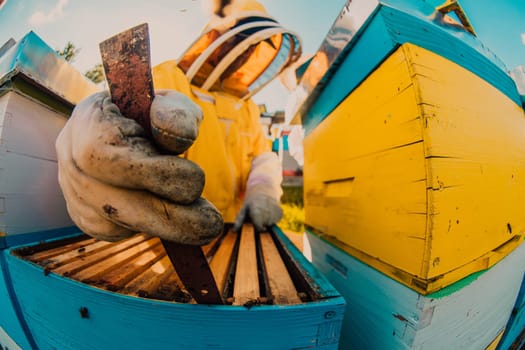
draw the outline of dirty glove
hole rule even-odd
[[[164,239],[181,243],[199,245],[207,243],[222,231],[222,217],[213,205],[200,197],[204,184],[204,172],[195,163],[177,156],[160,154],[155,146],[147,139],[143,128],[133,120],[123,117],[116,105],[112,103],[107,92],[101,92],[84,99],[75,109],[56,141],[56,145],[59,173],[59,182],[66,200],[68,213],[79,228],[89,235],[102,240],[117,241],[141,231]],[[202,118],[201,110],[184,96],[176,92],[159,91],[152,104],[150,114],[153,132],[161,148],[179,152],[190,145],[197,136],[199,124]]]
[[[282,194],[281,184],[282,180],[282,169],[279,159],[275,153],[271,152],[267,152],[255,157],[252,164],[246,187],[246,191],[243,205],[236,218],[233,229],[237,232],[241,230],[243,223],[249,220],[253,223],[255,230],[259,232],[265,231],[268,227],[278,222],[282,216],[282,209],[280,205],[280,198]]]

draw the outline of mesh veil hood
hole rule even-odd
[[[287,67],[301,57],[301,43],[299,37],[294,33],[282,27],[276,20],[269,16],[261,5],[253,0],[247,4],[257,5],[250,8],[245,7],[226,16],[210,22],[197,39],[183,54],[178,62],[190,82],[197,87],[210,91],[221,91],[243,98],[249,98],[276,77]]]

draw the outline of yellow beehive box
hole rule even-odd
[[[525,217],[521,203],[525,195],[525,121],[523,109],[486,81],[451,61],[412,44],[403,44],[392,54],[321,123],[305,137],[304,189],[306,223],[312,230],[364,262],[424,294],[440,289],[474,272],[490,267],[520,244],[525,230]]]

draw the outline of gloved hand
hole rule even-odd
[[[275,153],[271,152],[267,152],[255,157],[253,161],[247,183],[243,206],[239,212],[234,223],[233,230],[238,232],[241,230],[243,223],[250,219],[253,224],[256,231],[260,232],[264,231],[270,226],[278,222],[281,218],[283,213],[280,204],[280,198],[282,194],[281,181],[282,183],[282,168],[279,159]]]
[[[144,232],[164,239],[186,244],[202,245],[210,241],[222,231],[223,224],[221,215],[211,203],[200,197],[204,184],[204,174],[201,168],[193,162],[174,155],[162,155],[145,136],[144,129],[135,121],[122,116],[117,106],[112,103],[107,92],[101,92],[88,97],[78,104],[57,139],[56,145],[59,173],[59,183],[66,199],[68,212],[73,220],[85,233],[102,240],[116,241],[139,232]],[[186,97],[176,92],[159,91],[151,107],[150,116],[155,139],[162,148],[181,152],[197,138],[199,124],[202,118],[201,110]]]

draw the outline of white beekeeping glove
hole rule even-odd
[[[200,197],[204,184],[204,174],[201,168],[193,162],[174,155],[163,155],[145,136],[145,131],[138,123],[121,115],[117,106],[113,104],[107,91],[89,96],[77,106],[56,141],[56,147],[59,171],[59,182],[65,197],[69,214],[75,223],[86,233],[98,239],[115,241],[139,232],[144,232],[164,239],[186,244],[200,245],[209,242],[221,232],[223,224],[221,215],[213,205]],[[186,97],[176,92],[160,91],[154,99],[150,112],[153,134],[163,149],[181,152],[192,144],[198,133],[199,124],[202,118],[201,110]]]
[[[267,152],[261,154],[253,159],[251,168],[246,187],[246,191],[243,205],[236,218],[233,229],[238,232],[241,228],[243,223],[249,218],[253,224],[256,231],[260,232],[279,221],[283,213],[280,204],[280,198],[282,194],[281,181],[282,183],[282,167],[278,157],[274,152]]]

